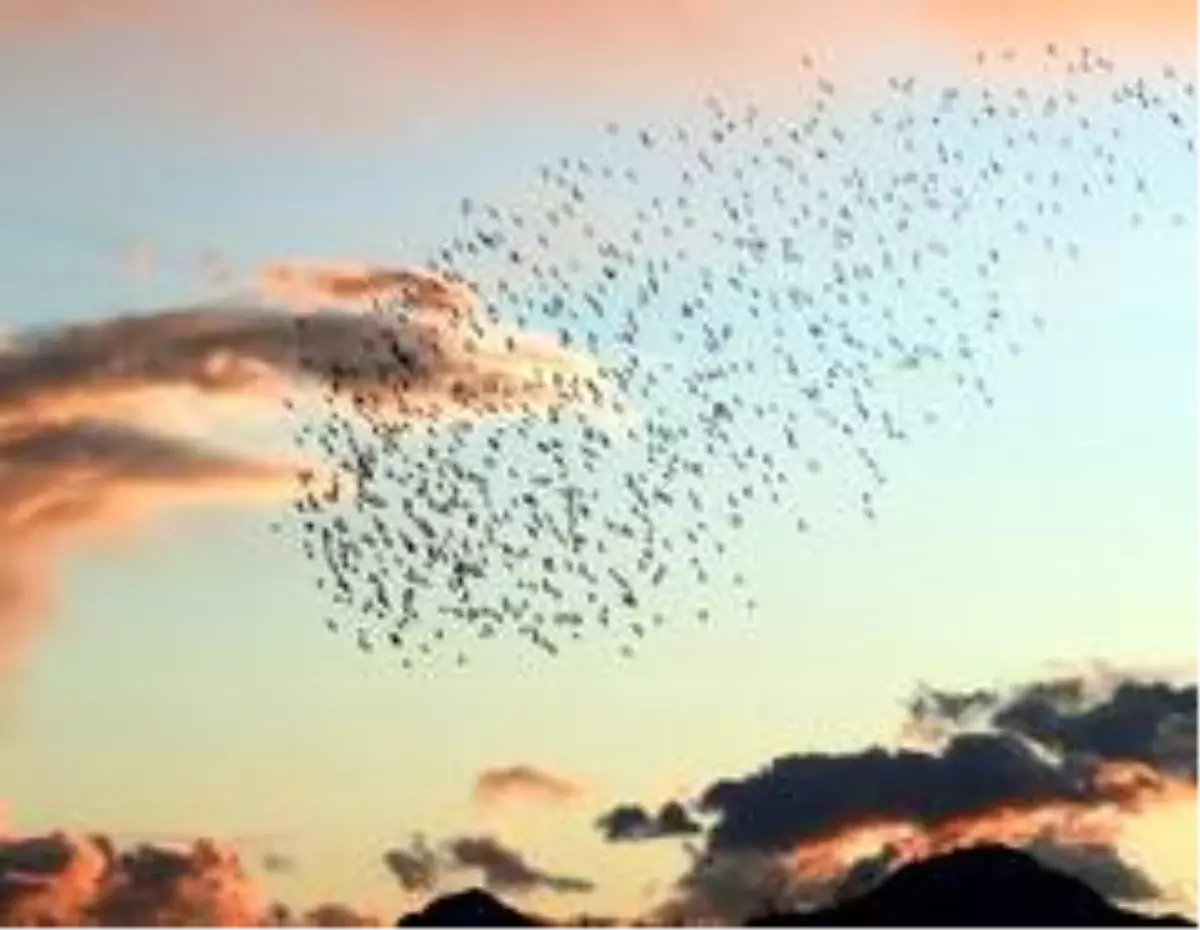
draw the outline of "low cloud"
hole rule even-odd
[[[1122,902],[1135,903],[1153,901],[1161,896],[1162,890],[1143,870],[1121,858],[1112,846],[1102,843],[1088,842],[1068,843],[1057,838],[1052,834],[1041,834],[1025,847],[1026,851],[1048,866],[1078,878],[1109,899]]]
[[[405,891],[416,893],[428,893],[434,891],[439,884],[441,865],[436,854],[426,843],[424,837],[418,835],[411,838],[407,846],[396,846],[389,849],[384,853],[383,860],[386,867]]]
[[[188,849],[177,850],[145,845],[121,852],[104,836],[77,837],[56,833],[36,837],[0,840],[0,925],[103,926],[205,925],[214,926],[248,926],[262,922],[268,909],[258,889],[246,875],[235,852],[209,840],[198,840]]]
[[[504,804],[516,801],[530,801],[560,805],[576,801],[582,793],[581,787],[573,781],[528,764],[517,764],[509,766],[488,769],[480,773],[476,780],[474,795],[477,804],[486,809],[493,809]]]
[[[11,664],[22,654],[52,606],[53,565],[63,550],[89,537],[134,528],[146,518],[179,505],[279,501],[295,491],[298,470],[337,465],[224,449],[184,416],[206,415],[224,426],[247,410],[275,411],[287,403],[302,415],[323,416],[335,409],[382,429],[411,419],[476,418],[598,400],[598,371],[591,359],[562,351],[551,339],[508,330],[479,319],[473,298],[463,286],[402,268],[277,266],[262,276],[281,290],[268,303],[214,304],[17,332],[0,344],[0,544],[6,556],[0,568],[0,663]]]
[[[382,925],[378,917],[341,902],[330,902],[299,912],[271,899],[245,869],[238,853],[232,846],[207,838],[169,844],[141,843],[123,848],[108,834],[78,835],[56,832],[24,837],[0,835],[0,926],[274,926],[353,927]]]
[[[588,879],[549,873],[529,863],[522,854],[490,836],[462,836],[446,842],[447,860],[450,868],[477,871],[486,887],[497,892],[520,895],[540,890],[566,894],[588,893],[594,890],[595,884]]]
[[[1154,880],[1121,856],[1118,846],[1126,824],[1145,812],[1195,800],[1196,685],[1130,679],[1111,672],[1030,682],[1010,689],[981,688],[955,692],[923,688],[910,703],[909,736],[920,736],[920,746],[835,753],[799,753],[775,758],[752,773],[714,780],[695,802],[696,809],[715,818],[687,868],[655,915],[660,919],[735,921],[763,908],[808,908],[866,889],[903,864],[982,843],[999,842],[1023,849],[1116,899],[1143,903],[1161,897]],[[650,815],[636,803],[616,806],[597,824],[610,840],[646,830]]]
[[[682,804],[676,801],[668,801],[654,814],[638,804],[623,804],[615,806],[597,819],[596,826],[607,842],[639,841],[696,835],[702,831],[702,826],[693,818]]]
[[[299,867],[295,858],[287,854],[273,851],[269,851],[263,854],[260,859],[260,864],[263,870],[270,874],[288,875],[297,873]]]
[[[383,857],[384,864],[406,892],[427,894],[434,892],[451,873],[474,872],[485,887],[501,894],[523,895],[537,891],[547,891],[563,894],[577,894],[592,892],[596,886],[588,879],[552,873],[532,864],[522,853],[490,835],[457,836],[430,846],[422,836],[416,835],[406,844],[393,847],[386,851]]]
[[[322,904],[306,911],[301,920],[296,920],[284,909],[277,910],[273,913],[272,922],[279,926],[334,927],[375,927],[385,925],[376,915],[361,912],[349,905],[338,902]]]

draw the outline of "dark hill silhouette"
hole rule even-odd
[[[396,927],[531,927],[546,926],[543,922],[510,907],[481,888],[473,888],[465,891],[437,898],[421,910],[401,917],[396,923]]]
[[[902,868],[867,893],[820,910],[788,914],[774,914],[749,920],[748,926],[1090,926],[1195,926],[1181,916],[1152,917],[1116,907],[1084,883],[1042,865],[1025,853],[1003,846],[985,845],[928,859]]]

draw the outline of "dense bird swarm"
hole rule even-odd
[[[562,348],[599,360],[596,376],[540,373],[545,402],[520,400],[522,392],[449,386],[449,395],[475,413],[455,420],[421,413],[416,386],[441,356],[418,344],[363,346],[360,367],[392,368],[394,379],[337,371],[323,416],[298,420],[298,440],[353,476],[353,487],[308,482],[295,504],[302,545],[331,601],[330,629],[350,633],[365,652],[395,646],[404,666],[447,650],[464,664],[469,639],[515,632],[551,655],[573,640],[601,634],[625,655],[658,624],[715,617],[718,597],[756,607],[745,540],[762,521],[784,521],[797,535],[810,532],[805,485],[824,471],[867,520],[876,520],[890,451],[936,423],[949,402],[992,406],[995,366],[1020,354],[1045,320],[1012,286],[1024,266],[1040,262],[1068,274],[1078,260],[1083,227],[1119,216],[1118,229],[1191,224],[1191,203],[1165,201],[1154,185],[1163,165],[1143,163],[1139,151],[1194,161],[1195,84],[1171,69],[1130,76],[1101,55],[1046,47],[1038,61],[979,58],[976,76],[940,86],[909,77],[889,79],[875,96],[847,93],[799,62],[799,90],[789,108],[709,98],[693,116],[668,126],[607,125],[588,157],[566,157],[544,164],[520,205],[462,201],[460,231],[427,261],[430,274],[468,285],[479,301],[460,326],[464,353],[496,323],[556,335]],[[376,301],[382,334],[423,312],[409,294],[389,294]],[[379,400],[379,385],[417,398],[405,415]]]

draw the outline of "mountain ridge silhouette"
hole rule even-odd
[[[866,892],[814,911],[765,915],[747,920],[746,927],[785,926],[1055,926],[1196,926],[1178,914],[1156,917],[1121,908],[1082,881],[1043,864],[1025,852],[1001,845],[985,844],[911,863],[897,870]]]
[[[1038,862],[1031,855],[1006,846],[986,844],[937,856],[901,867],[864,893],[812,911],[766,913],[744,922],[746,927],[823,926],[997,926],[1189,927],[1197,924],[1178,914],[1152,916],[1118,907],[1080,880]],[[439,897],[418,911],[401,916],[396,927],[440,926],[513,927],[566,926],[513,908],[480,887]]]

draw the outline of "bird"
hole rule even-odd
[[[375,661],[392,654],[407,672],[447,654],[464,667],[470,640],[506,636],[561,661],[565,644],[614,638],[622,658],[670,622],[715,620],[710,598],[736,589],[750,612],[761,610],[763,573],[735,558],[774,527],[789,539],[812,540],[814,497],[839,494],[873,528],[885,522],[891,463],[948,420],[997,405],[996,375],[1047,331],[1046,308],[1022,308],[1009,286],[1015,270],[1033,261],[1068,272],[1087,256],[1077,230],[1100,209],[1120,210],[1130,235],[1187,221],[1177,203],[1168,209],[1129,140],[1162,139],[1187,166],[1195,155],[1194,85],[1173,72],[1126,72],[1105,57],[1048,42],[1041,57],[1050,78],[1036,90],[992,72],[1012,63],[1004,50],[977,58],[977,74],[938,85],[900,74],[884,80],[864,108],[804,56],[794,100],[755,103],[715,94],[657,126],[602,122],[592,154],[544,158],[517,199],[501,202],[474,191],[457,204],[454,230],[427,254],[420,273],[444,286],[468,282],[479,306],[433,317],[413,292],[380,294],[362,340],[333,356],[320,340],[322,314],[295,321],[304,369],[322,389],[318,413],[289,396],[282,405],[300,452],[332,462],[353,480],[319,489],[312,469],[298,474],[293,506],[271,528],[295,540],[329,609],[326,626]],[[598,375],[581,381],[556,375],[539,384],[520,369],[532,333],[598,360]],[[507,359],[514,374],[482,379],[484,357]]]

